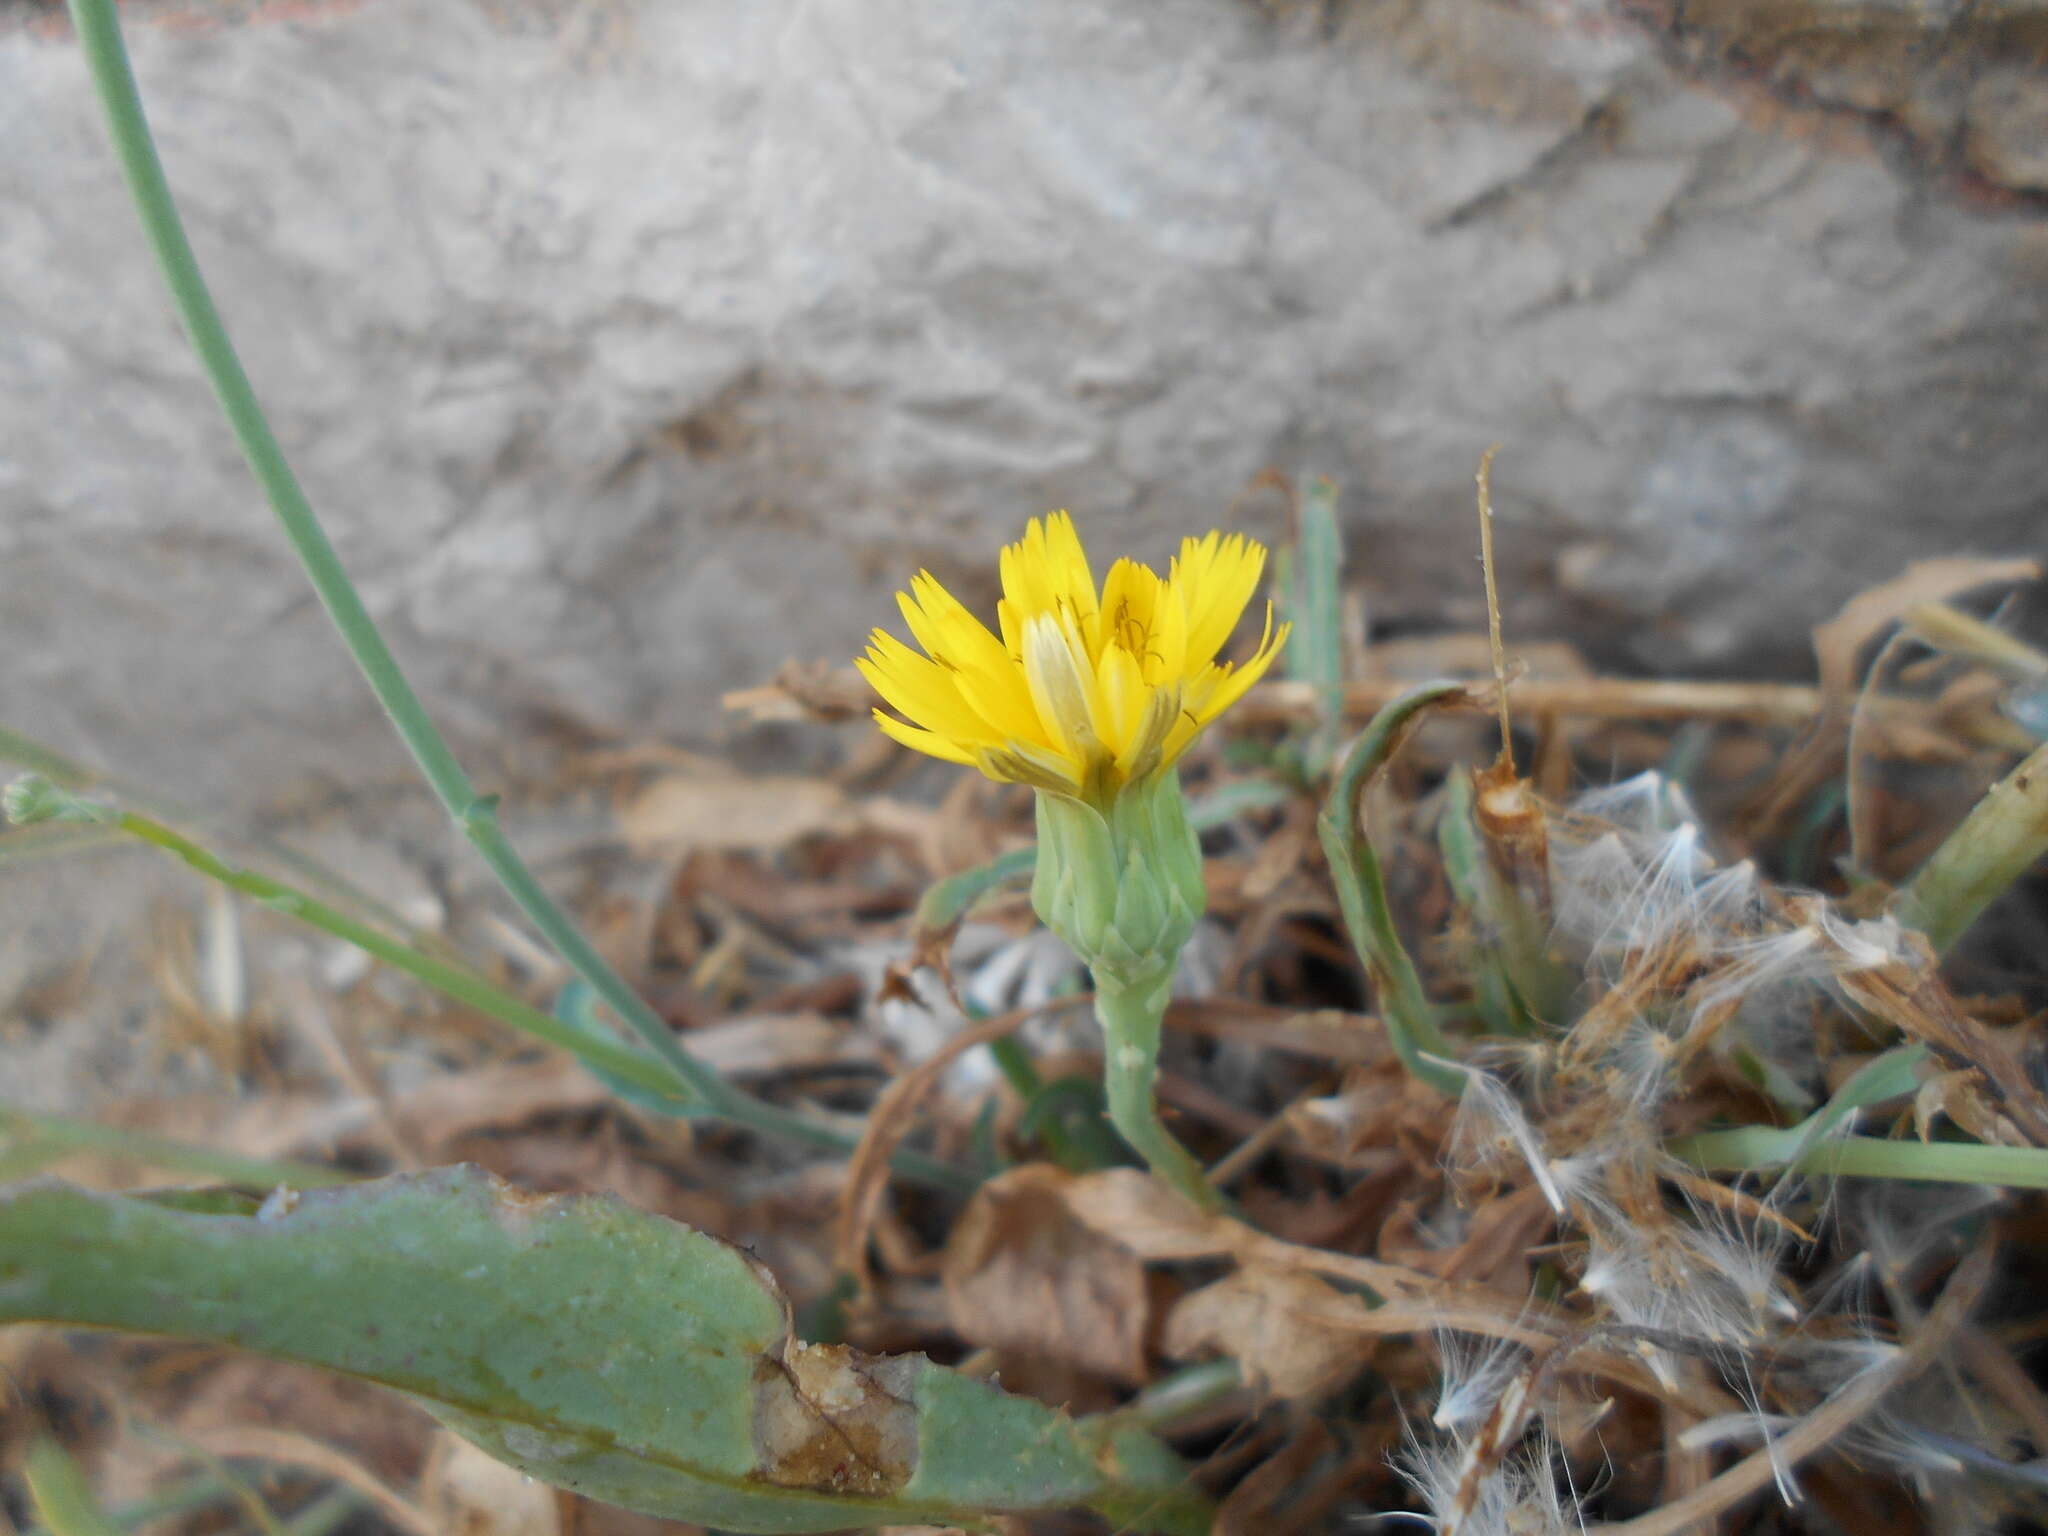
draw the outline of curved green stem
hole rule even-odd
[[[442,805],[528,919],[562,958],[657,1056],[692,1102],[710,1114],[761,1132],[846,1151],[846,1136],[771,1106],[731,1086],[682,1049],[668,1026],[603,957],[533,877],[498,826],[495,797],[480,797],[387,647],[296,479],[255,396],[192,251],[151,136],[112,0],[69,0],[72,17],[109,124],[111,138],[134,203],[182,320],[236,439],[341,638]]]
[[[1892,912],[1904,924],[1926,933],[1937,954],[1945,955],[1991,903],[2048,851],[2048,744],[2038,748],[1991,788],[1894,898]]]
[[[1154,1093],[1163,1017],[1170,996],[1171,966],[1155,985],[1124,987],[1100,968],[1095,971],[1095,1009],[1105,1035],[1105,1094],[1109,1118],[1116,1129],[1157,1175],[1205,1212],[1220,1212],[1223,1202],[1200,1164],[1168,1129],[1159,1114]]]
[[[348,942],[407,975],[534,1038],[571,1052],[587,1065],[666,1101],[667,1112],[738,1120],[679,1094],[674,1076],[665,1065],[621,1043],[584,1032],[495,985],[463,966],[417,948],[309,895],[259,873],[237,867],[161,823],[132,812],[111,812],[111,827],[174,856],[199,873],[288,916]],[[748,1100],[747,1127],[839,1152],[850,1151],[853,1139],[834,1129],[762,1101]],[[903,1173],[939,1187],[967,1190],[976,1181],[958,1169],[912,1152],[899,1152],[894,1162]]]
[[[1359,799],[1368,782],[1387,764],[1402,741],[1432,706],[1464,691],[1460,684],[1444,683],[1420,687],[1391,702],[1375,716],[1348,755],[1317,820],[1318,835],[1330,869],[1346,930],[1372,981],[1389,1041],[1409,1073],[1454,1098],[1462,1092],[1465,1078],[1453,1065],[1460,1054],[1443,1036],[1435,1010],[1395,925],[1377,855],[1360,823]]]

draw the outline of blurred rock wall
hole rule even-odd
[[[1228,516],[1277,534],[1270,503],[1232,504],[1263,467],[1342,479],[1360,584],[1389,624],[1477,618],[1471,474],[1492,441],[1511,629],[1578,637],[1605,663],[1698,673],[1799,665],[1806,630],[1851,591],[1932,552],[2038,550],[2048,475],[2048,127],[2040,5],[1428,0],[1259,6],[1251,0],[366,0],[350,6],[127,6],[140,77],[201,258],[314,502],[429,699],[473,746],[548,723],[704,741],[722,729],[715,698],[797,656],[849,656],[920,562],[986,600],[994,546],[1043,508],[1073,507],[1094,543],[1154,557]],[[395,768],[396,751],[294,570],[197,373],[142,249],[60,12],[17,5],[0,17],[0,721],[221,805]]]

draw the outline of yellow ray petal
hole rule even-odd
[[[879,629],[871,638],[867,656],[855,659],[857,668],[886,703],[918,725],[957,739],[982,742],[1000,739],[959,691],[953,674]]]
[[[1268,603],[1261,643],[1251,658],[1238,667],[1228,663],[1213,665],[1189,680],[1183,702],[1183,710],[1166,744],[1165,761],[1176,759],[1197,736],[1266,673],[1291,633],[1291,624],[1282,624],[1274,630],[1272,604]]]
[[[1102,703],[1102,732],[1105,746],[1115,757],[1120,769],[1126,766],[1129,745],[1143,730],[1148,708],[1156,690],[1147,684],[1138,658],[1120,645],[1107,643],[1097,664],[1098,693]],[[1105,616],[1114,613],[1114,608],[1105,604]]]
[[[1003,549],[998,565],[1005,599],[1013,613],[1004,617],[1004,636],[1014,654],[1021,649],[1022,630],[1031,618],[1043,614],[1070,613],[1092,655],[1097,641],[1098,599],[1086,556],[1070,517],[1063,511],[1029,523],[1024,538]]]
[[[1025,635],[1025,674],[1047,742],[1061,755],[1086,763],[1106,757],[1097,722],[1101,713],[1094,704],[1098,690],[1085,650],[1072,622],[1051,614],[1039,614],[1028,622]]]
[[[942,760],[968,765],[976,765],[977,756],[945,736],[907,724],[879,709],[874,709],[873,715],[878,727],[883,733],[907,747]]]
[[[1036,717],[1022,668],[1007,646],[927,572],[920,572],[908,594],[898,594],[898,603],[913,634],[931,656],[949,668],[957,692],[984,721],[991,737],[1037,734]]]
[[[1005,666],[1010,660],[1005,645],[927,571],[921,571],[913,579],[909,593],[898,593],[898,605],[915,639],[932,658],[963,667],[988,668]]]
[[[1104,807],[1128,785],[1172,762],[1207,725],[1265,673],[1287,636],[1284,625],[1276,635],[1270,603],[1260,646],[1241,667],[1215,662],[1262,575],[1265,551],[1251,540],[1216,533],[1184,541],[1166,580],[1136,561],[1117,560],[1099,594],[1072,518],[1062,512],[1029,522],[1022,538],[1003,549],[999,563],[1003,589],[994,633],[924,570],[897,602],[922,653],[878,630],[857,665],[895,715],[878,711],[878,724],[893,739],[928,755],[973,765],[991,777],[1083,798]]]
[[[1224,536],[1214,531],[1201,539],[1186,539],[1170,569],[1169,580],[1182,596],[1189,625],[1184,665],[1191,673],[1212,661],[1228,639],[1256,589],[1264,568],[1265,548],[1241,535]]]

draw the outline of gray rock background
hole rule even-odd
[[[720,690],[765,679],[787,657],[849,656],[919,562],[986,600],[994,546],[1045,507],[1073,507],[1093,542],[1154,557],[1219,520],[1262,467],[1342,479],[1360,581],[1380,619],[1402,624],[1475,618],[1471,472],[1494,441],[1509,622],[1521,637],[1575,636],[1605,663],[1699,674],[1800,666],[1807,629],[1849,593],[1928,553],[2037,551],[2048,473],[2048,132],[2039,5],[1698,4],[1677,15],[1649,0],[1413,0],[1262,7],[1247,0],[752,0],[368,0],[352,6],[133,8],[136,64],[202,260],[311,496],[426,695],[472,748],[554,721],[601,733],[715,738]],[[297,576],[183,345],[120,188],[75,49],[48,6],[0,10],[0,721],[217,807],[395,772],[397,752]]]

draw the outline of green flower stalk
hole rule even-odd
[[[874,711],[884,733],[912,748],[1036,790],[1039,841],[1032,896],[1037,913],[1091,969],[1106,1043],[1106,1097],[1114,1126],[1159,1176],[1206,1210],[1221,1204],[1197,1162],[1161,1123],[1154,1098],[1161,1027],[1177,959],[1205,906],[1200,853],[1173,765],[1198,734],[1265,672],[1286,639],[1287,626],[1274,627],[1270,605],[1260,646],[1241,667],[1216,659],[1258,586],[1266,551],[1242,536],[1187,539],[1164,577],[1130,560],[1117,560],[1099,591],[1070,518],[1056,512],[1002,552],[998,637],[924,571],[898,603],[922,653],[878,629],[858,667],[898,715]]]

